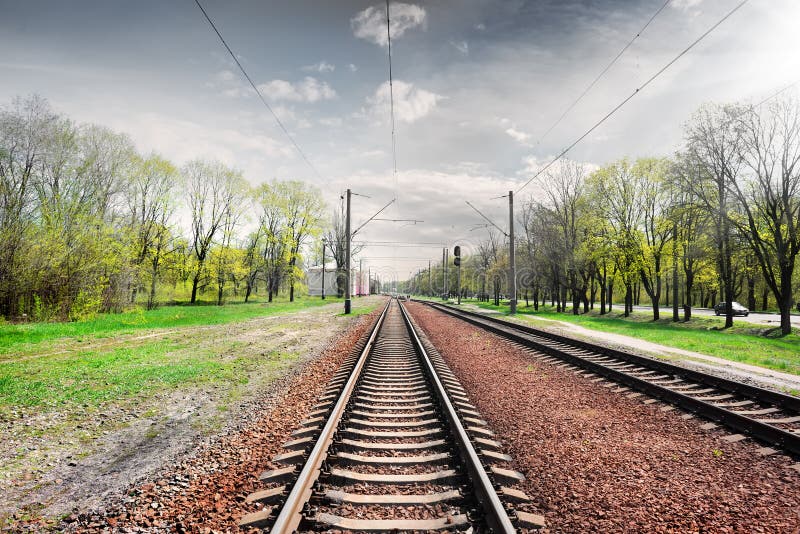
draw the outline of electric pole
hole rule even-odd
[[[679,322],[678,294],[678,230],[677,219],[673,223],[673,322]]]
[[[429,283],[428,292],[429,296],[432,292],[431,277],[431,261],[429,258],[428,265],[428,281]]]
[[[325,301],[325,246],[325,242],[323,238],[322,243],[322,271],[321,294],[321,299]]]
[[[351,271],[350,267],[351,255],[350,257],[351,249],[351,190],[347,188],[346,197],[346,245],[345,262],[346,280],[345,295],[344,314],[351,314]]]
[[[443,249],[442,254],[442,276],[443,282],[442,291],[442,295],[441,295],[443,300],[445,299],[446,285],[445,279],[446,260],[445,253],[446,249]]]
[[[368,296],[371,295],[371,267],[369,267],[368,270],[368,290],[367,294]]]
[[[510,304],[510,314],[516,314],[517,302],[516,271],[514,233],[514,220],[513,197],[513,191],[509,191],[509,268],[509,282]]]
[[[446,299],[449,301],[449,264],[448,266],[449,258],[449,248],[445,248],[445,277],[444,279]]]
[[[363,258],[360,258],[359,262],[358,285],[358,296],[363,296]]]
[[[460,305],[461,303],[461,265],[460,250],[460,246],[455,246],[454,251],[454,263],[457,267],[457,304]]]

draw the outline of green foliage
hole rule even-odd
[[[298,181],[272,181],[268,201],[278,214],[264,244],[257,239],[249,250],[239,245],[237,233],[250,205],[250,187],[240,171],[215,161],[191,161],[178,171],[172,163],[156,153],[140,156],[127,136],[96,125],[80,125],[52,111],[45,99],[33,96],[0,108],[0,235],[0,314],[14,321],[29,318],[38,321],[66,320],[81,321],[103,312],[121,312],[137,304],[150,308],[171,299],[188,284],[193,285],[192,300],[202,299],[205,292],[215,289],[220,301],[247,288],[252,292],[266,289],[254,283],[259,279],[269,279],[268,290],[274,296],[302,277],[302,257],[306,240],[322,232],[320,192]],[[179,227],[176,213],[183,209],[191,214],[187,230]],[[26,150],[8,150],[9,146],[27,146]]]

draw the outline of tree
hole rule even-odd
[[[737,180],[742,166],[741,145],[741,131],[736,125],[735,117],[740,114],[741,110],[733,106],[708,105],[701,108],[693,117],[687,127],[688,155],[697,167],[697,173],[693,176],[685,174],[682,184],[711,215],[716,261],[726,304],[726,328],[733,326],[733,312],[731,303],[734,299],[735,276],[733,262],[733,249],[729,211],[733,208],[730,196],[731,185]]]
[[[257,188],[255,194],[256,202],[260,208],[259,221],[259,232],[263,237],[261,247],[261,267],[268,293],[268,301],[272,303],[273,297],[277,294],[285,272],[288,258],[283,202],[277,182],[263,184]]]
[[[169,161],[156,154],[151,154],[147,159],[137,158],[134,171],[130,175],[126,196],[127,200],[131,231],[134,237],[133,265],[143,267],[147,262],[150,281],[150,287],[147,303],[147,309],[151,309],[155,306],[156,288],[159,273],[164,257],[167,252],[171,234],[169,227],[170,219],[174,210],[174,190],[179,176],[178,171]],[[134,302],[139,284],[134,283],[130,301]]]
[[[581,211],[584,189],[585,171],[583,165],[574,161],[561,160],[556,171],[547,173],[542,185],[549,202],[546,207],[550,212],[549,218],[558,231],[559,239],[553,245],[559,250],[555,251],[560,261],[552,267],[560,272],[559,278],[563,277],[566,283],[561,285],[564,291],[569,287],[573,302],[573,314],[578,315],[581,297],[585,297],[588,278],[585,267],[578,256],[581,241],[585,236]],[[561,300],[565,302],[565,295]]]
[[[336,278],[337,288],[337,296],[341,297],[345,294],[346,278],[346,246],[347,236],[346,229],[345,208],[343,199],[339,199],[341,200],[339,207],[333,209],[331,220],[328,229],[325,233],[325,238],[327,245],[331,251],[336,267],[337,274]],[[351,243],[351,257],[359,253],[364,246],[357,243]]]
[[[301,249],[308,237],[318,235],[321,230],[320,226],[324,206],[320,193],[316,188],[306,186],[300,181],[289,181],[277,183],[278,193],[283,201],[284,218],[286,226],[286,237],[288,241],[288,272],[290,301],[294,301],[294,287],[296,278],[300,273],[297,267]]]
[[[597,211],[605,218],[609,225],[609,239],[613,245],[613,257],[618,274],[621,278],[626,289],[625,302],[625,317],[632,311],[634,282],[641,275],[642,243],[638,230],[641,223],[643,206],[638,200],[638,190],[633,168],[626,158],[601,168],[591,175],[588,184],[591,194],[595,198]]]
[[[633,173],[637,180],[634,202],[641,205],[641,222],[644,238],[640,251],[642,255],[640,266],[640,275],[643,286],[652,303],[653,320],[658,320],[662,286],[662,270],[665,248],[672,238],[672,225],[669,219],[671,192],[666,180],[667,164],[665,160],[648,158],[638,160],[634,166]]]
[[[19,285],[18,276],[20,271],[19,256],[26,236],[33,221],[35,171],[45,156],[49,145],[52,128],[58,118],[44,99],[35,95],[23,100],[18,97],[13,100],[10,106],[0,109],[0,316],[16,315],[20,312],[18,305]]]
[[[797,256],[800,251],[800,152],[800,108],[797,99],[786,99],[772,103],[764,114],[752,108],[738,115],[737,122],[741,137],[739,156],[749,171],[743,179],[726,181],[728,189],[739,205],[739,211],[732,214],[731,221],[746,240],[761,268],[764,280],[774,294],[781,316],[781,332],[785,335],[791,333],[791,312],[793,301],[792,282]]]
[[[191,217],[191,249],[196,261],[192,284],[191,303],[195,303],[200,282],[205,273],[205,263],[215,238],[229,219],[237,200],[241,199],[244,181],[240,173],[232,170],[217,162],[209,162],[195,160],[186,164],[182,170],[187,187],[187,194]]]

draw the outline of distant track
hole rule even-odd
[[[770,446],[800,456],[800,398],[753,386],[657,360],[594,344],[473,312],[437,303],[421,301],[431,307],[498,335],[523,346],[543,353],[552,358],[580,368],[594,375],[611,380],[660,400],[754,438]]]
[[[287,466],[262,473],[261,479],[268,487],[249,496],[247,502],[263,502],[268,506],[243,518],[239,525],[267,528],[273,533],[338,530],[353,531],[404,531],[459,530],[513,532],[518,528],[534,528],[544,525],[542,517],[514,510],[510,502],[527,502],[525,494],[509,487],[525,478],[515,471],[498,467],[512,459],[500,451],[501,446],[471,403],[462,387],[435,350],[424,344],[400,301],[391,299],[370,332],[335,375],[318,403],[284,446],[286,453],[274,458],[274,462]]]

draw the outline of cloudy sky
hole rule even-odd
[[[353,210],[356,225],[394,197],[398,200],[386,213],[387,217],[424,220],[415,226],[376,221],[363,229],[362,240],[434,244],[419,247],[375,246],[363,250],[364,266],[399,278],[441,256],[441,245],[469,247],[485,236],[485,230],[469,230],[480,218],[464,203],[468,199],[505,228],[508,214],[503,199],[492,199],[524,184],[539,165],[553,157],[735,6],[741,0],[672,0],[601,80],[556,128],[542,136],[561,114],[662,5],[665,0],[439,0],[432,2],[392,3],[392,43],[398,174],[392,173],[385,4],[352,0],[284,2],[200,0],[241,62],[319,173],[319,177],[301,158],[239,72],[193,0],[87,1],[0,0],[0,104],[18,95],[42,94],[60,111],[81,122],[97,122],[129,134],[142,151],[156,150],[179,164],[196,157],[218,159],[241,169],[252,184],[271,179],[302,179],[317,186],[332,206],[346,187],[371,198],[354,197]],[[684,121],[704,102],[756,101],[800,78],[800,3],[796,0],[752,0],[571,152],[570,158],[597,165],[625,156],[668,155],[680,145]],[[519,200],[536,193],[535,182],[518,195]]]

